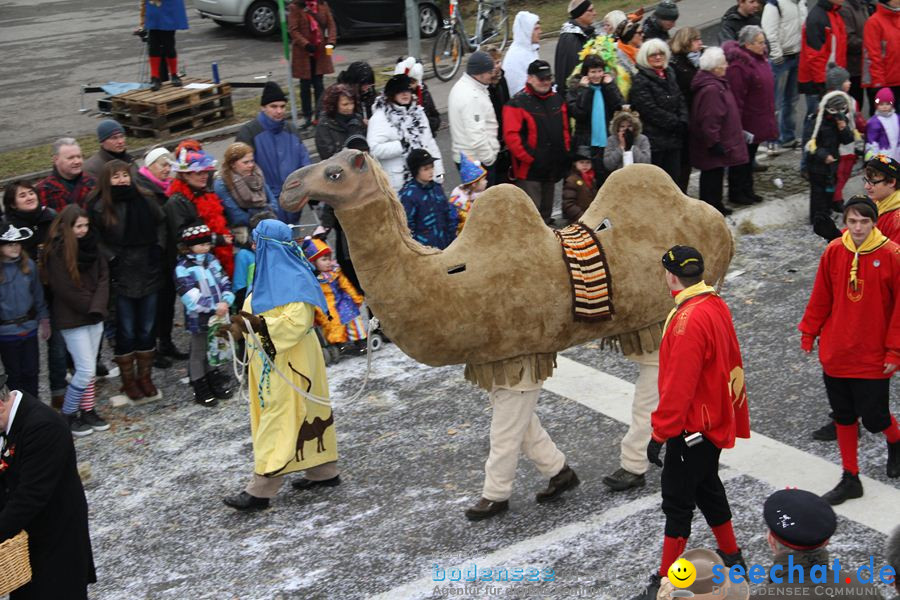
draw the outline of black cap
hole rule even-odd
[[[704,271],[704,264],[702,254],[696,249],[689,246],[676,245],[669,249],[662,257],[662,263],[665,269],[678,277],[696,277],[702,275]]]
[[[835,512],[825,499],[809,491],[797,489],[785,489],[774,492],[766,499],[763,509],[763,517],[768,527],[778,541],[784,545],[797,550],[810,550],[822,546],[834,533],[837,525]]]
[[[281,87],[275,81],[267,81],[264,86],[260,102],[261,107],[274,102],[287,102],[286,97]]]
[[[384,95],[389,99],[400,93],[413,90],[414,84],[414,80],[406,74],[398,74],[391,77],[386,83],[384,89]]]
[[[547,61],[541,60],[535,60],[528,65],[527,70],[527,75],[531,75],[536,76],[540,79],[552,79],[553,75],[551,66]]]
[[[590,147],[586,146],[578,146],[573,154],[573,160],[591,160],[591,151]]]
[[[844,203],[843,208],[843,214],[845,215],[850,208],[856,206],[858,211],[861,207],[865,207],[869,210],[859,213],[865,216],[867,216],[877,221],[878,213],[878,208],[874,201],[864,195],[858,194],[853,196]]]
[[[867,161],[865,167],[877,170],[894,179],[900,179],[900,163],[891,157],[885,154],[877,154]]]
[[[406,160],[408,169],[414,178],[417,175],[420,168],[427,165],[433,164],[436,160],[426,149],[416,148],[410,151]]]

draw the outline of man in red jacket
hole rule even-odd
[[[900,98],[900,0],[879,0],[874,13],[866,22],[863,37],[863,87],[868,88],[870,114],[874,114],[875,107],[874,96],[878,89],[889,86],[896,97]]]
[[[699,507],[716,538],[718,552],[727,568],[739,564],[746,568],[741,551],[736,542],[731,521],[732,516],[724,487],[718,474],[721,449],[734,447],[736,437],[748,438],[750,434],[749,415],[741,355],[730,312],[724,301],[703,280],[703,256],[690,246],[673,246],[662,258],[666,281],[677,303],[667,320],[660,348],[659,388],[660,400],[657,409],[651,416],[652,436],[647,451],[648,461],[663,467],[661,480],[662,506],[666,519],[664,543],[660,568],[640,598],[656,598],[660,579],[685,549],[691,530],[691,522],[695,507]],[[658,458],[664,442],[666,446],[665,464]]]
[[[826,391],[834,416],[843,469],[842,479],[835,488],[823,496],[832,506],[863,495],[857,460],[857,421],[861,418],[864,427],[873,433],[884,432],[888,446],[887,477],[900,477],[900,430],[889,409],[890,377],[900,364],[900,267],[900,247],[881,233],[875,225],[878,209],[873,201],[862,195],[852,197],[844,205],[844,218],[847,228],[840,239],[832,240],[822,256],[811,296],[800,325],[802,350],[810,354],[816,337],[820,337],[819,358],[823,368]]]
[[[550,64],[542,60],[534,60],[527,68],[526,88],[515,95],[503,109],[503,137],[511,153],[513,173],[517,185],[530,196],[546,223],[553,224],[551,216],[556,183],[565,175],[569,165],[570,134],[566,103],[563,97],[552,91],[553,76]]]

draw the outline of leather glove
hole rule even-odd
[[[801,349],[806,353],[812,352],[814,346],[815,336],[807,334],[802,334],[801,339]]]
[[[51,330],[50,323],[49,319],[40,319],[38,329],[40,340],[47,341],[51,336]]]
[[[649,462],[661,467],[663,466],[663,462],[659,457],[663,444],[651,438],[647,448],[647,458]]]
[[[314,44],[308,43],[304,46],[304,48],[308,53],[313,54],[316,52],[316,47]]]
[[[716,156],[725,156],[726,152],[724,148],[720,142],[716,142],[716,143],[709,147],[709,152]]]
[[[814,218],[813,230],[815,233],[829,242],[841,236],[841,232],[830,217],[818,213]]]

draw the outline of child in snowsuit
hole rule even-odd
[[[582,146],[577,150],[571,172],[564,182],[562,196],[562,210],[568,224],[577,222],[592,202],[597,192],[597,180],[590,155],[590,147]]]
[[[449,201],[457,211],[459,221],[456,236],[461,232],[473,203],[476,199],[487,187],[487,172],[478,161],[472,161],[465,154],[461,153],[460,173],[461,184],[452,190]]]
[[[176,291],[184,306],[185,318],[185,328],[191,333],[189,367],[189,376],[196,402],[207,407],[215,406],[218,399],[227,399],[231,395],[220,375],[211,370],[207,360],[208,340],[208,323],[213,314],[222,317],[227,315],[234,298],[231,288],[231,283],[219,261],[210,252],[212,248],[212,234],[205,224],[197,222],[183,229],[180,236],[181,254],[175,268]]]
[[[853,130],[849,124],[849,109],[852,99],[844,92],[837,90],[826,94],[820,102],[813,132],[806,148],[809,153],[807,166],[809,174],[810,192],[810,210],[809,214],[810,224],[814,223],[816,215],[830,216],[840,157],[840,145],[853,143]]]
[[[417,148],[410,151],[407,160],[407,165],[412,177],[406,181],[399,193],[400,199],[406,213],[408,225],[413,238],[421,244],[443,250],[455,239],[458,221],[457,211],[448,201],[440,184],[434,181],[434,164],[437,160],[426,150]]]
[[[328,315],[316,308],[315,324],[320,327],[327,343],[339,346],[342,354],[349,355],[365,354],[367,337],[366,324],[359,311],[364,299],[337,265],[330,247],[320,239],[307,237],[303,242],[302,247],[304,254],[316,269],[316,275],[325,297],[328,308]]]

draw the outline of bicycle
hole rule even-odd
[[[432,63],[436,77],[442,81],[449,81],[455,76],[461,66],[463,53],[476,51],[485,44],[497,44],[502,52],[509,38],[510,25],[505,0],[478,0],[475,24],[475,34],[471,38],[467,35],[462,17],[459,13],[458,0],[450,0],[449,17],[444,23],[442,30],[436,39],[432,51]]]

